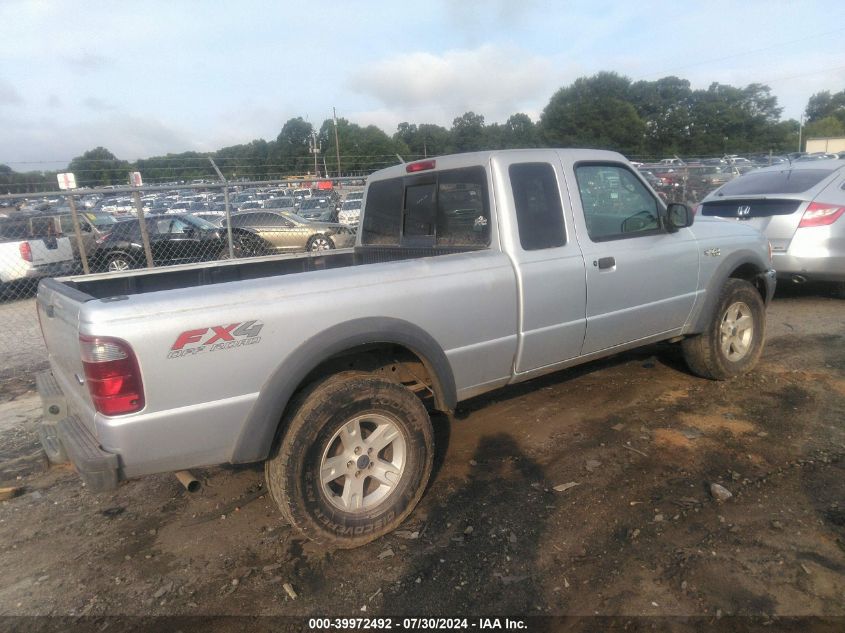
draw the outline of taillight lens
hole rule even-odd
[[[19,249],[21,257],[25,261],[32,262],[32,253],[31,246],[28,242],[24,241],[19,244]]]
[[[96,410],[106,416],[122,415],[139,411],[145,406],[142,382],[136,356],[126,341],[107,337],[90,337],[82,335],[79,337],[81,354],[87,384]]]
[[[813,202],[807,207],[799,224],[799,228],[824,226],[832,224],[834,222],[845,213],[845,207],[837,206],[838,205],[817,202]]]

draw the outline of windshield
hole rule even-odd
[[[306,223],[309,221],[295,213],[289,212],[279,214],[284,217],[293,221],[300,224]]]
[[[86,212],[84,215],[91,223],[98,227],[108,226],[117,223],[117,220],[109,214],[105,213],[100,213]]]
[[[195,216],[185,215],[180,215],[179,218],[187,223],[192,225],[202,230],[216,230],[218,227],[203,219]]]
[[[786,169],[781,171],[760,171],[747,174],[728,183],[719,190],[717,196],[730,195],[781,194],[799,193],[807,191],[832,174],[835,170],[811,169]]]
[[[344,202],[342,206],[342,210],[359,210],[361,207],[361,200],[356,200],[354,201],[350,201]]]

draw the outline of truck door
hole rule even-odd
[[[523,373],[558,363],[578,356],[584,340],[586,290],[584,260],[574,234],[571,211],[566,200],[561,195],[563,179],[560,162],[550,161],[548,152],[536,152],[536,161],[529,151],[496,157],[493,165],[503,246],[511,258],[515,269],[519,296],[519,344],[515,362],[515,373]]]
[[[582,354],[588,354],[612,347],[680,329],[688,318],[696,297],[699,263],[695,238],[688,228],[670,234],[662,226],[659,215],[662,211],[662,205],[638,175],[625,163],[580,161],[567,166],[567,174],[575,173],[571,189],[578,240],[585,257],[587,284],[587,328]]]

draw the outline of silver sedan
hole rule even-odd
[[[787,163],[755,170],[724,185],[707,196],[699,207],[700,214],[746,222],[759,229],[771,243],[773,262],[779,278],[797,283],[813,280],[832,282],[838,296],[845,298],[845,217],[845,159]]]

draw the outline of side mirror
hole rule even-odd
[[[693,225],[694,215],[690,209],[685,204],[679,203],[670,203],[667,208],[666,217],[667,229],[671,232],[675,232],[683,228]]]

